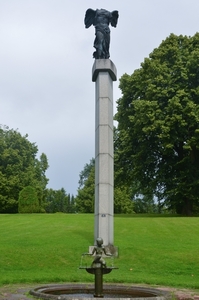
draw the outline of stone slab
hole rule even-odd
[[[111,60],[109,59],[96,59],[93,66],[92,71],[92,81],[95,82],[98,76],[99,72],[107,72],[109,73],[112,80],[112,81],[116,81],[117,79],[117,71],[115,66]]]

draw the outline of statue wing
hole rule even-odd
[[[116,10],[112,12],[111,15],[112,16],[111,19],[111,25],[114,27],[116,27],[119,15],[118,11]]]
[[[88,8],[90,9],[87,9],[85,16],[84,23],[86,28],[88,28],[92,25],[94,24],[95,14],[96,16],[96,11],[92,10],[94,9]]]

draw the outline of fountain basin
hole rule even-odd
[[[119,268],[115,267],[111,267],[101,268],[101,264],[98,268],[96,266],[95,268],[91,267],[81,267],[78,269],[84,269],[89,273],[95,275],[95,273],[96,269],[100,268],[102,271],[103,276],[105,274],[109,274],[112,270],[117,269]]]
[[[42,286],[30,291],[30,294],[37,298],[41,299],[68,300],[78,300],[94,298],[93,294],[94,292],[94,286],[89,284],[65,284],[59,285],[50,285]],[[171,294],[167,292],[156,289],[126,285],[116,285],[104,284],[103,288],[104,298],[107,299],[111,298],[120,299],[137,299],[141,300],[143,299],[156,300],[160,300],[171,299]]]

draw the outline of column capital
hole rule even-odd
[[[92,80],[94,83],[97,79],[99,72],[108,72],[112,80],[115,81],[117,80],[117,71],[115,66],[113,62],[109,59],[95,59],[95,61],[93,65],[92,72]]]

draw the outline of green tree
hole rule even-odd
[[[19,195],[18,208],[18,212],[21,213],[36,213],[41,212],[41,210],[38,198],[36,189],[35,188],[30,186],[26,186],[20,191]]]
[[[135,213],[158,213],[158,206],[155,202],[153,198],[154,197],[148,196],[141,196],[140,194],[140,197],[136,197],[133,199],[134,209]]]
[[[46,193],[46,187],[49,181],[45,174],[49,166],[47,156],[43,153],[41,153],[39,161],[37,158],[35,161],[35,174],[34,185],[37,191],[40,207],[44,207],[45,203]]]
[[[84,178],[84,185],[80,188],[78,189],[78,193],[76,197],[76,202],[77,212],[86,213],[93,213],[94,211],[94,205],[95,185],[95,170],[92,160],[90,163],[90,167],[88,168],[88,165],[86,165],[86,169],[89,169],[89,172],[90,173],[86,173],[86,178]],[[82,172],[81,172],[80,175],[84,173]]]
[[[70,194],[67,194],[64,188],[62,188],[59,190],[47,189],[46,194],[46,208],[45,206],[46,212],[51,213],[59,212],[68,213],[74,213],[76,209],[74,195],[70,196]]]
[[[28,140],[28,135],[23,136],[16,130],[10,129],[5,126],[0,126],[0,213],[14,213],[18,212],[18,202],[19,194],[22,189],[27,186],[31,186],[36,188],[39,198],[42,198],[47,180],[45,176],[45,170],[42,161],[36,158],[38,150],[37,146],[29,141]],[[45,157],[47,162],[46,154],[42,154],[41,158]]]
[[[199,196],[198,192],[199,188],[199,70],[198,66],[199,56],[199,32],[192,37],[171,35],[156,48],[142,64],[140,69],[134,71],[132,75],[124,74],[120,81],[120,86],[123,95],[118,101],[118,111],[115,118],[118,122],[117,134],[118,138],[117,160],[120,171],[119,175],[121,180],[125,180],[129,185],[134,181],[138,182],[142,190],[147,194],[153,194],[157,196],[159,202],[166,203],[168,207],[175,209],[178,213],[190,215],[194,208],[199,206]]]
[[[55,199],[55,195],[56,191],[50,188],[51,189],[47,189],[46,194],[46,196],[45,209],[47,213],[53,213],[57,211],[57,204]]]
[[[73,194],[71,196],[69,193],[68,198],[68,208],[67,212],[70,213],[75,213],[76,211],[76,202],[75,198]]]
[[[85,170],[81,171],[80,176],[79,186],[78,193],[76,199],[76,207],[78,212],[86,213],[90,213],[94,212],[94,208],[95,188],[95,170],[94,159],[92,159],[89,164],[86,164],[84,168]],[[114,192],[114,212],[117,213],[132,213],[133,211],[133,203],[131,200],[131,195],[128,188],[126,186],[122,185],[123,186],[119,186],[115,187]]]
[[[134,213],[134,207],[133,202],[131,199],[131,195],[129,189],[129,188],[122,186],[123,187],[118,187],[114,188],[114,213],[118,214],[122,213],[123,214],[129,214]]]
[[[85,164],[85,165],[82,171],[80,172],[79,177],[79,187],[78,187],[79,189],[83,188],[86,182],[87,181],[91,171],[92,171],[92,169],[95,165],[95,160],[96,159],[92,158],[89,163]]]

